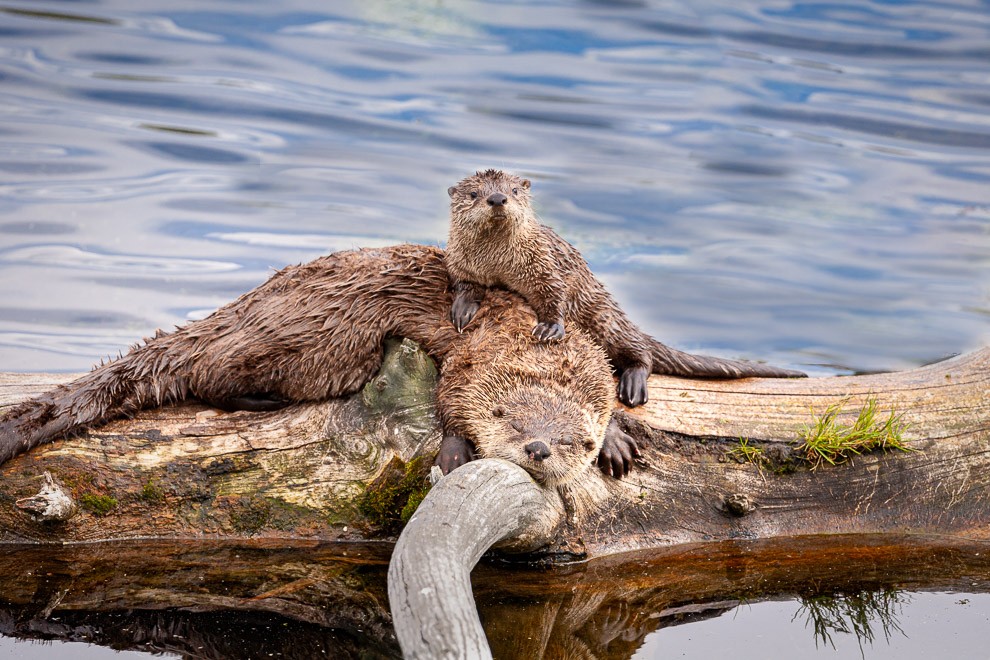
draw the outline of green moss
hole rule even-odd
[[[300,527],[316,522],[313,512],[305,507],[289,503],[281,498],[271,497],[250,496],[225,499],[224,506],[227,510],[232,528],[238,532],[252,534],[265,529],[272,529],[282,531],[297,531]]]
[[[400,513],[400,519],[403,524],[407,523],[419,506],[425,497],[428,491],[428,487],[427,489],[412,492],[409,496],[406,503],[403,507]]]
[[[406,464],[394,457],[376,480],[369,485],[358,501],[358,509],[370,522],[383,528],[392,530],[401,528],[411,517],[431,487],[427,477],[431,463],[426,457],[418,457]]]
[[[238,532],[247,533],[254,533],[259,531],[267,525],[272,516],[272,505],[266,498],[254,497],[238,498],[231,502],[229,514],[232,527]]]
[[[148,504],[159,504],[164,501],[165,497],[164,491],[158,484],[153,481],[145,483],[139,495],[140,500]]]
[[[86,510],[97,516],[102,517],[108,515],[111,511],[117,507],[118,503],[117,499],[111,496],[104,495],[84,494],[79,499],[80,505]]]
[[[886,451],[890,450],[911,451],[904,443],[902,435],[907,425],[901,421],[901,416],[892,409],[887,417],[878,419],[878,402],[874,396],[866,401],[852,425],[838,423],[838,419],[846,400],[830,405],[812,424],[805,427],[800,434],[801,443],[796,451],[815,469],[825,464],[833,465],[846,461],[855,455],[878,450]]]

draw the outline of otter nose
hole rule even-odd
[[[507,202],[507,196],[501,193],[492,193],[487,199],[487,203],[491,206],[495,207],[502,206]]]
[[[525,450],[530,458],[535,461],[540,462],[550,456],[551,454],[550,448],[542,441],[533,441],[525,446]]]

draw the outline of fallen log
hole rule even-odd
[[[541,489],[530,483],[527,497],[546,508],[545,519],[564,521],[528,531],[522,551],[543,553],[550,560],[606,556],[629,550],[689,545],[702,540],[763,540],[819,534],[926,534],[940,545],[949,536],[971,543],[990,539],[987,464],[990,460],[990,404],[986,396],[990,351],[984,351],[903,373],[801,380],[700,381],[655,377],[650,380],[651,403],[638,410],[616,412],[623,428],[637,440],[642,454],[633,473],[621,483],[590,468],[584,477],[561,488],[558,497],[535,498]],[[9,542],[60,543],[128,538],[181,538],[315,540],[391,540],[425,495],[427,470],[440,438],[431,404],[437,374],[430,360],[408,342],[394,342],[379,373],[361,393],[350,398],[267,413],[223,414],[194,403],[143,412],[134,419],[115,422],[21,456],[0,468],[0,539]],[[838,419],[853,418],[868,400],[899,415],[910,452],[870,453],[813,469],[796,456],[796,437],[824,411],[833,408]],[[558,639],[547,648],[587,643],[589,630],[572,626],[577,612],[593,612],[585,602],[567,604],[576,614],[534,618],[534,639]],[[62,380],[46,375],[6,375],[0,383],[0,405],[7,406]],[[263,600],[310,621],[289,593],[308,592],[311,582],[304,581],[262,591]],[[69,592],[57,589],[39,600],[51,584],[37,585],[30,605],[43,622]],[[741,442],[764,453],[758,462],[737,461]],[[380,605],[355,614],[357,620],[388,621]],[[467,572],[486,546],[483,542],[463,556]],[[404,590],[433,588],[404,578]],[[982,567],[982,547],[965,551]],[[628,602],[653,602],[656,596],[640,594]],[[666,604],[671,590],[665,586],[657,592]],[[714,600],[710,611],[724,611],[724,601]],[[485,643],[478,627],[470,643]],[[445,585],[450,576],[427,571]],[[621,625],[642,629],[634,617]],[[381,632],[383,649],[395,643]],[[419,614],[429,618],[438,612],[424,608]],[[465,595],[466,572],[459,581]]]
[[[566,522],[544,545],[542,552],[559,557],[601,556],[630,550],[718,539],[753,539],[826,533],[888,533],[945,534],[977,539],[990,539],[990,400],[988,396],[990,349],[901,373],[792,380],[703,381],[652,376],[648,405],[617,413],[623,428],[638,441],[642,456],[629,477],[619,482],[589,468],[586,478],[562,490]],[[194,403],[153,410],[38,449],[0,466],[0,541],[54,543],[132,538],[272,538],[330,540],[392,540],[426,491],[426,474],[440,438],[431,404],[437,374],[430,360],[409,342],[394,342],[381,372],[359,394],[343,399],[263,413],[222,413]],[[883,412],[895,411],[906,425],[903,436],[912,451],[862,454],[840,464],[811,469],[793,456],[798,434],[833,403],[841,406],[840,420],[851,419],[870,397]],[[72,377],[8,373],[0,382],[0,405],[6,406]],[[46,485],[46,473],[73,499],[75,514],[65,520],[42,519],[34,499]],[[742,438],[774,459],[767,463],[736,462],[733,452]]]

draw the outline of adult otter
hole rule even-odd
[[[618,398],[628,406],[639,406],[648,400],[647,377],[652,373],[698,378],[805,377],[803,373],[760,364],[687,354],[668,347],[642,332],[632,323],[592,272],[578,251],[549,228],[539,223],[530,204],[530,181],[504,172],[492,169],[469,176],[447,190],[451,200],[450,234],[447,246],[447,266],[451,276],[454,297],[450,317],[458,331],[465,328],[479,308],[486,287],[501,286],[519,292],[536,311],[538,321],[531,332],[542,341],[556,341],[565,336],[564,322],[581,328],[603,347],[620,375]]]
[[[0,463],[47,441],[144,409],[195,397],[221,408],[235,408],[246,402],[265,408],[297,402],[318,401],[355,392],[369,380],[381,365],[383,337],[396,334],[416,341],[441,364],[442,382],[438,404],[455,440],[445,441],[439,460],[446,471],[471,458],[464,442],[475,442],[482,454],[494,453],[501,437],[491,424],[492,406],[504,406],[505,443],[525,442],[507,453],[536,475],[546,471],[551,482],[568,477],[536,465],[550,466],[554,461],[537,446],[526,456],[525,447],[539,440],[552,452],[567,446],[561,437],[540,435],[532,413],[520,404],[525,400],[537,411],[559,410],[556,427],[568,428],[586,466],[601,447],[611,404],[602,400],[602,383],[611,376],[603,355],[584,337],[550,351],[535,342],[505,342],[493,331],[489,317],[511,326],[532,322],[513,295],[495,295],[480,318],[478,333],[459,335],[445,319],[451,302],[443,252],[434,247],[403,245],[384,249],[341,252],[279,271],[263,284],[205,318],[168,333],[160,333],[118,359],[97,368],[73,382],[13,407],[0,421]],[[628,471],[636,446],[613,428],[602,451],[602,469],[619,476]],[[504,357],[490,362],[488,370],[470,367],[472,350]],[[557,363],[570,361],[573,374],[570,378],[551,374]],[[523,374],[512,362],[532,363],[536,372]],[[462,382],[469,370],[478,383]]]

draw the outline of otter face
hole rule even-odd
[[[479,424],[476,443],[479,453],[485,457],[505,459],[522,467],[541,485],[552,487],[568,482],[589,467],[601,449],[602,431],[589,412],[574,402],[541,388],[525,388],[512,393],[492,409],[490,417]]]
[[[488,223],[494,220],[501,221],[508,219],[521,221],[529,217],[530,193],[530,181],[498,170],[490,169],[466,178],[447,190],[451,200],[451,215],[455,220],[459,219],[475,225]]]

